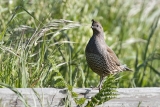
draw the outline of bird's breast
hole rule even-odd
[[[86,47],[86,50],[84,50],[88,53],[93,53],[99,55],[100,55],[105,48],[106,44],[102,43],[105,42],[97,37],[93,36],[92,36],[88,43]]]

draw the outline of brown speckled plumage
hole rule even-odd
[[[108,75],[109,74],[114,74],[118,72],[129,70],[130,72],[130,69],[124,65],[123,64],[122,66],[117,57],[111,48],[105,43],[104,36],[103,28],[100,23],[96,22],[97,21],[92,20],[92,25],[91,27],[93,31],[93,34],[88,43],[85,50],[86,58],[87,62],[89,66],[92,70],[93,71],[99,75],[100,75],[100,78],[99,89],[101,89],[102,82],[104,77]]]

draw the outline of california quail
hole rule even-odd
[[[99,90],[101,90],[102,82],[105,76],[109,75],[110,74],[114,74],[118,72],[127,71],[132,71],[126,66],[121,64],[118,59],[116,55],[113,51],[105,42],[103,28],[100,23],[97,22],[92,19],[92,25],[91,27],[93,31],[93,35],[90,39],[86,47],[85,52],[86,58],[88,65],[92,70],[100,76]]]

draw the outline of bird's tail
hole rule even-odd
[[[122,69],[125,71],[134,71],[132,70],[125,65],[121,65]]]

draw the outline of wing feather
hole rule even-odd
[[[110,58],[111,56],[112,61],[114,61],[118,67],[119,66],[121,65],[121,64],[118,58],[114,52],[111,48],[107,47],[107,53],[108,51]]]

